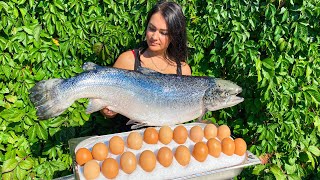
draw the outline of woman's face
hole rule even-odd
[[[166,51],[167,47],[169,46],[170,42],[168,34],[168,28],[164,18],[163,17],[159,12],[156,13],[151,16],[151,17],[147,26],[146,34],[146,38],[149,49],[152,51],[158,52],[162,52]]]

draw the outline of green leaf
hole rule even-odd
[[[54,3],[55,7],[59,8],[60,10],[64,10],[64,4],[59,0],[54,0]]]
[[[44,155],[49,155],[50,160],[51,159],[55,159],[56,155],[57,155],[57,151],[55,147],[53,147],[47,150],[42,153]]]
[[[300,180],[302,179],[298,176],[300,175],[294,174],[289,174],[288,177],[289,180]]]
[[[7,13],[9,8],[9,7],[6,2],[2,1],[0,1],[0,11],[3,7],[6,11]]]
[[[54,119],[49,122],[49,126],[52,127],[59,127],[65,120],[65,119],[61,117],[58,117]]]
[[[11,67],[10,67],[6,65],[4,65],[3,67],[2,65],[2,70],[7,78],[10,78],[11,71]]]
[[[13,175],[15,175],[13,171],[5,173],[2,174],[2,179],[5,180],[10,180],[15,179],[15,176]]]
[[[35,127],[37,135],[40,139],[47,140],[48,138],[48,134],[47,130],[46,130],[41,126],[38,124],[36,124]]]
[[[29,6],[32,8],[34,5],[34,1],[36,0],[29,0]]]
[[[100,42],[98,42],[93,45],[93,51],[97,54],[95,55],[100,55],[101,52],[103,48],[103,44]]]
[[[265,169],[265,165],[256,165],[253,170],[252,173],[252,174],[257,175],[259,175],[261,171]]]
[[[48,30],[50,35],[52,35],[53,34],[55,29],[54,26],[55,25],[52,25],[51,21],[48,21],[47,24],[47,30]]]
[[[28,130],[28,132],[27,133],[30,139],[33,140],[36,138],[37,132],[37,128],[36,130],[35,126],[31,126]]]
[[[19,5],[24,4],[26,0],[19,0],[18,3]]]
[[[3,87],[0,91],[0,94],[5,94],[10,92],[8,88],[7,87]]]
[[[25,16],[27,13],[27,9],[23,8],[19,8],[20,12],[23,18],[24,16],[25,18]]]
[[[308,152],[309,151],[313,154],[318,157],[320,156],[320,151],[318,147],[314,146],[309,146],[308,148]]]
[[[285,21],[287,21],[288,17],[289,17],[289,13],[287,9],[283,7],[281,8],[281,12],[283,12],[282,19],[281,18],[281,23]]]
[[[296,171],[297,170],[296,165],[293,165],[285,164],[285,169],[288,175],[289,174],[294,174]]]
[[[14,158],[13,158],[6,160],[3,164],[2,169],[2,173],[6,173],[12,171],[17,167],[18,163],[18,161]]]
[[[312,89],[307,90],[305,91],[309,93],[308,94],[312,97],[315,102],[319,104],[320,102],[320,92]]]
[[[51,161],[51,165],[55,168],[60,171],[65,170],[67,168],[65,164],[66,163],[64,163],[60,161]]]
[[[18,157],[22,158],[26,158],[24,157],[28,156],[27,152],[23,150],[17,150],[16,153],[18,156]],[[20,142],[25,143],[23,141]],[[19,144],[19,146],[20,146],[20,145]]]
[[[56,128],[49,128],[49,135],[52,136],[56,133],[62,130],[58,127]]]
[[[274,33],[276,35],[281,35],[282,31],[282,30],[281,26],[276,26],[276,29]]]
[[[18,18],[19,16],[19,12],[17,8],[15,7],[13,7],[13,14],[15,18]]]
[[[32,158],[29,157],[27,158],[26,159],[21,161],[19,164],[20,168],[27,170],[31,169],[33,167],[34,163],[34,160],[33,162]]]
[[[42,69],[38,69],[38,70],[35,75],[35,80],[38,81],[43,80],[45,75],[46,75],[45,71]]]
[[[15,170],[15,174],[19,180],[25,180],[27,175],[28,175],[28,171],[27,171],[23,169],[19,167],[21,166],[17,166],[17,168]]]
[[[17,101],[17,97],[12,95],[6,95],[5,97],[7,101],[12,102],[10,103],[15,103]]]
[[[262,65],[267,68],[271,70],[274,69],[274,62],[272,58],[267,58],[263,60],[262,61]]]
[[[37,25],[34,29],[33,31],[33,35],[36,41],[39,41],[40,39],[40,34],[42,29],[41,25]]]
[[[312,155],[309,151],[306,151],[307,156],[309,160],[309,162],[311,162],[312,167],[315,168],[315,161]]]
[[[24,121],[27,125],[31,126],[35,124],[34,123],[33,119],[32,119],[27,116],[24,117]]]
[[[39,121],[39,123],[41,126],[42,127],[44,128],[42,129],[48,129],[49,121],[47,120],[41,120],[43,121]]]
[[[320,131],[320,120],[319,116],[316,116],[314,119],[314,125],[318,130],[319,133]]]
[[[1,112],[0,113],[0,117],[4,118],[5,119],[9,122],[17,122],[21,121],[23,116],[24,116],[24,112],[25,113],[23,109],[22,110],[20,109],[15,108],[11,108],[9,109],[5,109]]]
[[[278,180],[284,180],[285,178],[285,176],[279,167],[275,165],[272,165],[270,169],[273,174],[276,178]]]
[[[8,40],[3,37],[0,37],[0,47],[2,51],[6,49],[5,48],[7,47]]]

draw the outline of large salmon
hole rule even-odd
[[[163,74],[144,68],[134,71],[120,69],[109,67],[102,67],[92,63],[85,63],[83,67],[85,71],[75,76],[68,79],[51,79],[38,82],[31,90],[30,98],[37,110],[37,116],[41,119],[48,119],[59,115],[62,113],[77,100],[81,98],[89,98],[89,103],[86,112],[91,113],[100,110],[105,107],[113,111],[121,114],[131,119],[130,123],[135,123],[134,128],[145,126],[155,126],[170,125],[187,122],[196,118],[201,118],[204,113],[208,111],[212,111],[233,106],[243,101],[243,98],[235,96],[242,91],[241,87],[229,81],[216,78],[208,77],[183,76]]]

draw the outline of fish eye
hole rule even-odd
[[[221,96],[224,97],[228,97],[230,95],[229,92],[222,92]]]

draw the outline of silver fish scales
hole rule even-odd
[[[37,110],[37,116],[41,119],[48,119],[59,115],[63,112],[77,100],[81,98],[89,98],[89,103],[86,112],[90,113],[98,111],[106,107],[131,119],[128,124],[134,124],[133,128],[137,128],[143,126],[155,126],[170,125],[182,123],[201,117],[206,111],[212,111],[233,106],[245,100],[237,96],[242,90],[242,88],[230,81],[217,78],[207,77],[183,76],[163,74],[145,68],[141,68],[137,71],[126,70],[109,67],[102,67],[90,62],[83,65],[84,72],[68,79],[51,79],[38,82],[30,91],[30,98]]]

